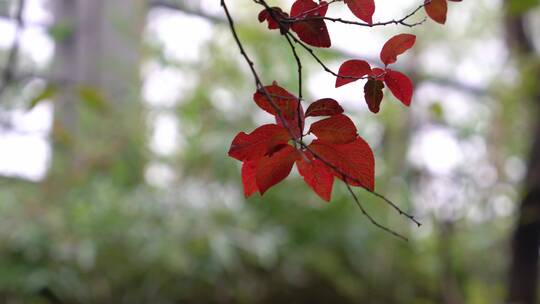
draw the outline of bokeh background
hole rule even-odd
[[[300,52],[306,69],[306,101],[330,96],[340,101],[358,126],[359,132],[376,151],[376,189],[419,218],[424,226],[418,228],[367,192],[357,189],[361,201],[376,219],[411,238],[408,244],[371,225],[350,199],[343,184],[336,183],[331,204],[321,201],[302,181],[295,169],[289,178],[261,197],[243,198],[239,163],[226,155],[232,138],[239,130],[248,132],[272,119],[252,102],[253,80],[233,40],[218,0],[0,0],[0,303],[504,303],[511,285],[514,293],[535,294],[538,250],[537,230],[540,150],[529,151],[540,135],[535,128],[538,119],[540,61],[534,49],[540,46],[540,6],[537,0],[484,0],[451,2],[446,26],[429,21],[413,29],[396,26],[369,28],[328,24],[334,48],[316,51],[334,70],[346,59],[361,58],[378,65],[378,53],[384,42],[395,33],[413,33],[419,36],[414,50],[401,57],[396,68],[413,77],[416,87],[412,106],[406,109],[388,93],[377,116],[366,110],[361,83],[334,89],[335,78],[321,69],[306,53]],[[256,21],[260,7],[251,1],[228,0],[240,36],[266,83],[276,80],[291,91],[297,90],[295,62],[284,39]],[[400,18],[419,5],[421,1],[377,1],[376,21]],[[533,239],[519,248],[511,242],[525,224]],[[328,14],[354,19],[342,5],[335,5]],[[269,1],[288,9],[292,1]],[[411,20],[422,20],[423,10]]]

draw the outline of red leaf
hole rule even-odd
[[[313,141],[310,146],[313,151],[320,157],[333,166],[332,170],[334,175],[342,180],[352,186],[360,186],[371,191],[374,191],[374,168],[375,166],[373,152],[367,143],[362,138],[357,137],[355,141],[345,144],[339,145],[327,143],[317,140]]]
[[[313,116],[313,117],[318,116],[327,116],[344,113],[343,109],[336,100],[329,98],[325,98],[316,101],[311,104],[308,108],[306,112],[306,117]]]
[[[299,103],[299,100],[293,95],[283,88],[278,85],[274,81],[273,85],[265,87],[266,91],[270,96],[275,105],[279,108],[285,121],[286,126],[284,126],[293,132],[294,136],[299,137],[303,131],[304,121],[304,115],[302,107]],[[283,125],[281,121],[277,116],[277,112],[261,89],[259,91],[255,93],[253,98],[257,105],[267,112],[275,116],[277,125]],[[298,111],[300,108],[300,116]],[[300,124],[299,121],[299,115],[300,117]]]
[[[264,87],[266,91],[270,96],[275,105],[280,109],[285,118],[292,119],[295,113],[298,103],[297,97],[292,94],[285,89],[281,87],[275,82],[272,85]],[[277,113],[276,109],[272,105],[269,99],[265,95],[263,90],[259,90],[254,94],[253,98],[257,105],[264,110],[272,115],[276,115]]]
[[[289,139],[289,135],[285,128],[272,124],[267,124],[258,128],[249,134],[242,132],[238,133],[236,137],[234,138],[228,153],[230,156],[241,161],[246,161],[255,160],[264,156],[272,152],[276,149],[276,146],[287,144]]]
[[[319,6],[318,14],[324,17],[326,15],[328,8],[328,3],[325,1],[320,1]]]
[[[278,22],[273,18],[268,9],[264,9],[259,13],[258,18],[259,22],[263,22],[266,20],[268,23],[268,28],[272,30],[273,29],[279,29],[280,27]],[[287,13],[282,11],[281,8],[277,7],[271,7],[272,11],[274,15],[278,20],[279,21],[283,19],[287,19],[289,16]]]
[[[382,62],[386,65],[392,64],[397,61],[397,56],[398,56],[414,46],[416,39],[416,35],[406,34],[400,34],[391,38],[386,42],[381,51],[380,56]]]
[[[258,192],[258,188],[256,182],[256,166],[257,162],[255,161],[247,161],[243,163],[242,168],[242,181],[244,189],[244,194],[246,198],[250,197],[252,194]]]
[[[257,186],[261,194],[263,194],[271,187],[280,182],[288,176],[294,163],[299,158],[298,152],[291,146],[287,145],[272,155],[263,157],[257,162],[256,175],[256,180]]]
[[[291,6],[291,17],[301,19],[292,24],[291,29],[298,34],[299,39],[312,46],[319,47],[324,47],[326,48],[331,46],[331,40],[325,23],[323,19],[309,18],[314,16],[325,16],[328,4],[325,4],[320,6],[311,0],[298,0]],[[307,20],[300,20],[307,17]]]
[[[318,139],[327,143],[340,144],[347,143],[353,141],[357,136],[357,130],[354,124],[350,118],[342,114],[337,114],[325,119],[316,122],[311,125],[310,132],[317,136]]]
[[[326,1],[322,1],[318,4],[311,0],[298,0],[293,3],[291,10],[291,18],[304,18],[310,16],[325,16],[328,8],[328,4]]]
[[[302,158],[296,162],[297,167],[299,172],[303,177],[306,184],[313,189],[315,193],[321,197],[324,201],[330,201],[333,185],[334,177],[331,170],[319,160],[314,159],[310,155],[309,162]]]
[[[413,93],[413,85],[411,80],[405,75],[399,72],[393,70],[387,69],[386,72],[384,81],[386,85],[390,90],[395,97],[401,101],[404,105],[408,106],[410,105]]]
[[[375,80],[384,81],[384,76],[386,72],[384,69],[378,68],[373,68],[370,74],[369,73],[370,78]]]
[[[372,17],[375,11],[375,4],[374,0],[345,0],[345,2],[353,14],[360,19],[368,23],[368,24],[372,24]]]
[[[355,81],[368,74],[372,71],[371,70],[370,64],[363,60],[348,60],[343,63],[340,67],[338,73],[338,77],[337,77],[335,86],[336,88]],[[344,78],[339,76],[353,77],[355,78]]]
[[[364,94],[366,102],[370,111],[374,113],[378,113],[380,109],[380,105],[382,101],[383,97],[383,93],[384,83],[378,80],[373,80],[369,79],[364,87]]]
[[[331,46],[331,42],[330,38],[325,22],[321,19],[312,19],[312,20],[296,22],[291,26],[292,30],[297,33],[299,39],[308,44],[315,47],[327,48]]]
[[[299,122],[299,118],[296,114],[292,119],[284,119],[285,124],[284,125],[277,115],[275,118],[276,123],[280,126],[282,126],[290,130],[295,138],[299,138],[300,137],[304,127],[304,121],[305,117],[304,115],[302,106],[300,104],[300,125]]]
[[[433,20],[438,23],[443,24],[446,22],[447,12],[447,0],[425,0],[425,9],[428,16]]]

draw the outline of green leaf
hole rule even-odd
[[[99,89],[95,87],[89,86],[81,86],[77,88],[77,92],[83,103],[90,108],[96,111],[100,112],[104,112],[107,108],[107,100]]]
[[[532,9],[540,4],[540,0],[510,0],[508,4],[508,8],[510,12],[510,13],[515,15],[524,13]]]
[[[57,88],[55,85],[49,84],[37,95],[30,101],[28,108],[29,110],[34,108],[37,104],[44,100],[51,98],[57,93]]]

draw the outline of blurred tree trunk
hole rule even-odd
[[[513,235],[511,249],[512,258],[509,276],[509,292],[508,299],[510,303],[537,303],[538,266],[540,233],[540,88],[538,84],[540,80],[540,67],[537,62],[535,51],[532,42],[528,36],[523,14],[513,14],[508,10],[510,0],[507,0],[507,15],[506,20],[507,42],[510,49],[516,52],[520,60],[533,58],[533,73],[527,76],[537,79],[535,88],[531,95],[534,100],[533,109],[534,126],[530,133],[532,145],[524,186],[524,197],[521,203],[518,221]],[[525,64],[532,64],[528,60]]]
[[[55,78],[60,82],[55,108],[53,165],[49,180],[64,186],[80,182],[96,177],[108,177],[122,185],[133,185],[141,182],[144,165],[144,126],[139,95],[140,87],[139,71],[141,55],[142,35],[146,10],[146,0],[129,0],[121,1],[99,0],[54,0],[56,40]]]

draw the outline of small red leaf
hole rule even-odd
[[[370,79],[372,79],[382,81],[384,81],[384,76],[386,72],[384,69],[378,68],[373,68],[370,74],[369,73]]]
[[[306,112],[306,117],[313,116],[313,117],[318,116],[329,116],[343,113],[344,111],[343,109],[336,100],[329,98],[325,98],[316,101],[311,104],[308,108]]]
[[[348,60],[343,63],[340,67],[338,73],[339,76],[337,77],[335,85],[336,88],[355,81],[368,74],[372,71],[371,70],[370,64],[363,60]],[[343,75],[345,77],[339,77]]]
[[[291,27],[291,28],[298,36],[300,40],[312,46],[326,48],[331,46],[331,40],[324,20],[319,18],[310,18],[308,17],[325,16],[328,5],[325,3],[318,4],[311,0],[296,0],[291,7],[291,18],[297,18],[300,20],[294,22]],[[308,20],[301,20],[305,18]]]
[[[266,91],[270,96],[275,105],[280,109],[285,118],[292,119],[295,113],[298,103],[298,98],[274,82],[272,85],[264,87]],[[264,110],[272,115],[276,115],[277,113],[276,109],[272,105],[269,99],[265,95],[263,90],[259,90],[254,94],[253,98],[257,105]]]
[[[411,80],[405,75],[399,72],[388,69],[386,71],[384,82],[389,89],[395,97],[401,101],[404,105],[408,106],[410,105],[413,93],[413,84]]]
[[[427,14],[430,18],[436,22],[441,24],[445,24],[447,15],[447,0],[425,0],[425,9]]]
[[[300,136],[303,130],[304,122],[304,116],[303,109],[299,102],[298,98],[290,93],[286,90],[275,83],[272,85],[265,87],[266,92],[270,95],[271,99],[280,110],[286,124],[286,128],[290,129],[296,137]],[[276,123],[283,126],[282,122],[278,117],[276,109],[273,106],[262,90],[260,90],[254,94],[253,98],[257,105],[267,112],[275,116],[276,116]],[[301,113],[297,113],[299,109]],[[298,122],[300,117],[300,123]]]
[[[291,27],[294,32],[298,35],[299,39],[308,44],[315,47],[327,48],[331,46],[331,42],[329,34],[324,20],[320,19],[313,19],[311,20],[301,21],[293,23]]]
[[[357,136],[357,130],[354,124],[350,118],[345,115],[341,114],[337,114],[325,119],[319,121],[312,124],[309,132],[314,134],[321,141],[328,143],[338,144],[342,144],[354,141]]]
[[[290,130],[295,138],[299,138],[300,137],[304,127],[304,121],[305,117],[304,115],[302,106],[300,104],[300,116],[299,118],[296,114],[292,119],[284,119],[284,125],[281,119],[280,120],[278,116],[275,117],[276,124]],[[299,120],[300,118],[300,122],[299,124]]]
[[[416,36],[409,34],[400,34],[391,38],[386,42],[381,51],[380,56],[382,62],[386,65],[392,64],[397,61],[397,56],[402,54],[409,49],[413,47],[416,41]]]
[[[320,1],[319,6],[318,13],[319,15],[325,17],[328,9],[328,3],[325,1]]]
[[[314,159],[311,157],[309,157],[309,162],[302,158],[297,161],[296,164],[299,172],[308,186],[312,188],[316,194],[320,196],[324,201],[330,201],[333,185],[334,177],[331,170],[319,160]]]
[[[310,16],[325,16],[328,9],[328,4],[326,1],[322,1],[318,4],[311,0],[298,0],[293,3],[291,10],[291,18],[297,18],[301,19]]]
[[[312,142],[310,147],[315,153],[314,158],[318,156],[325,160],[323,163],[328,162],[333,166],[332,170],[334,175],[342,180],[352,186],[360,186],[373,192],[375,186],[374,177],[374,169],[375,165],[373,153],[368,144],[362,138],[357,137],[355,141],[345,144],[339,145],[327,143],[317,140]]]
[[[374,113],[378,113],[380,109],[380,105],[382,101],[383,97],[383,93],[384,83],[378,80],[373,80],[369,79],[364,87],[364,94],[366,102],[370,111]]]
[[[244,189],[244,194],[246,198],[250,197],[252,194],[258,192],[258,188],[256,182],[256,166],[257,162],[255,161],[247,161],[243,163],[242,168],[242,181]]]
[[[368,23],[368,24],[372,24],[372,17],[375,11],[375,4],[374,0],[345,0],[345,2],[353,14],[360,19]]]
[[[275,29],[279,29],[280,27],[278,22],[273,18],[268,9],[264,9],[259,13],[258,18],[259,22],[263,23],[261,22],[267,21],[268,23],[268,28],[272,30]],[[277,7],[272,7],[272,12],[275,17],[280,21],[289,17],[289,15],[281,10],[281,8]]]
[[[265,155],[274,151],[276,146],[287,144],[289,139],[289,135],[285,128],[272,124],[268,124],[260,127],[253,131],[252,133],[248,134],[241,132],[234,138],[228,153],[230,156],[241,161],[255,160]]]
[[[294,163],[299,157],[297,150],[291,146],[287,145],[272,155],[263,157],[257,162],[256,175],[256,180],[257,186],[261,194],[263,194],[271,187],[280,182],[288,176]]]

